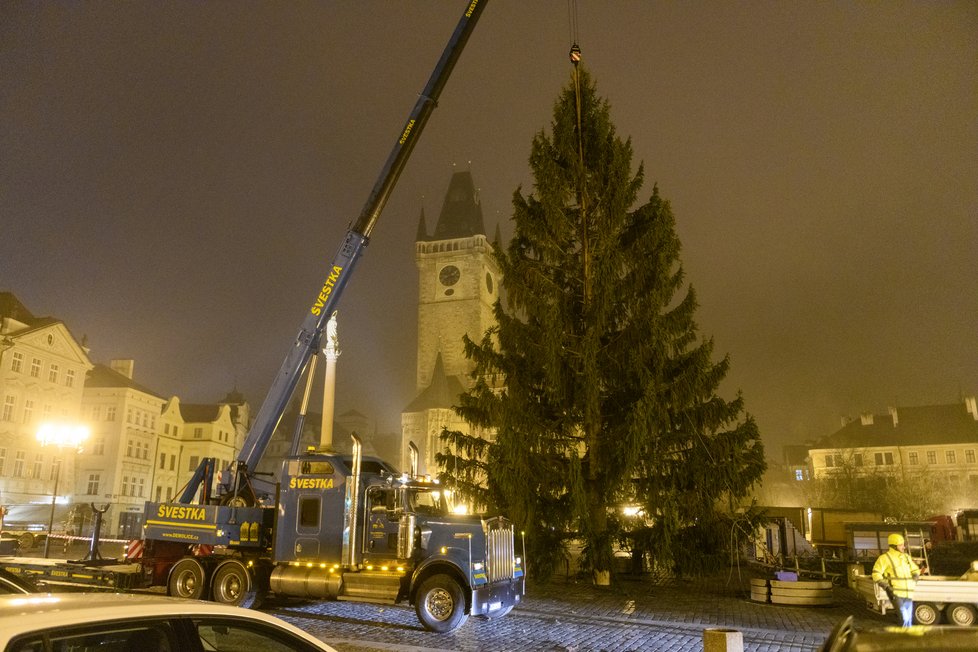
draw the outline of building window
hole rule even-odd
[[[969,449],[965,451],[966,462],[972,464],[976,463],[976,457],[974,449]]]
[[[58,383],[59,369],[59,365],[52,363],[49,368],[49,382],[54,383]]]
[[[863,467],[863,457],[862,453],[856,453],[853,455],[854,465],[857,467]]]
[[[25,457],[25,451],[17,451],[15,458],[13,473],[13,477],[24,477]]]
[[[15,401],[14,396],[6,395],[4,401],[2,412],[0,412],[0,420],[5,421],[12,421],[13,417]]]
[[[142,416],[142,426],[144,427],[148,427],[149,425],[149,414],[144,412]]]
[[[7,448],[0,448],[0,476],[4,476],[4,467],[5,467]]]
[[[34,400],[25,400],[24,412],[23,419],[23,423],[27,424],[31,422],[33,418],[34,404]]]
[[[32,358],[30,374],[31,377],[38,378],[40,374],[41,363],[40,359],[36,358]]]
[[[949,464],[956,464],[956,454],[954,450],[946,451],[946,462]]]
[[[825,466],[830,468],[835,466],[834,461],[834,456],[832,455],[826,455],[825,458]]]
[[[71,369],[67,369],[65,377],[65,387],[73,387],[75,378],[75,370]]]
[[[164,423],[164,434],[169,435],[170,428],[170,424],[166,423]]]
[[[170,460],[170,465],[169,469],[174,472],[175,468],[176,455],[171,455]]]
[[[202,437],[203,431],[202,427],[195,427],[194,430],[194,438],[197,439],[201,439]]]
[[[95,441],[93,448],[93,455],[104,455],[104,450],[105,444],[104,439],[99,439]]]
[[[162,494],[162,486],[158,486],[156,487],[155,498],[155,502],[161,502]]]
[[[878,452],[874,454],[875,465],[894,465],[894,460],[892,452]]]
[[[195,471],[199,464],[199,456],[191,456],[189,460],[189,471]]]
[[[804,471],[801,469],[796,469],[795,472],[795,477],[796,481],[803,481],[804,479]]]
[[[11,365],[11,371],[19,373],[22,371],[23,365],[23,353],[19,352],[14,352]]]
[[[936,451],[927,451],[926,455],[928,464],[937,464],[937,458]]]
[[[54,459],[52,464],[51,473],[49,479],[53,481],[57,477],[60,475],[62,464],[62,460],[58,459]]]
[[[116,420],[116,406],[108,406],[106,412],[106,421],[113,422]]]
[[[173,428],[173,433],[174,437],[177,437],[178,435],[178,428],[175,424]]]
[[[30,477],[35,478],[41,478],[41,473],[43,458],[42,454],[39,453],[35,455],[35,459],[33,463]]]
[[[139,486],[138,489],[138,497],[142,498],[144,495],[145,483],[145,479],[143,478],[139,478],[138,481]]]
[[[160,457],[159,466],[160,469],[165,469],[165,465],[166,455],[165,453],[160,453]]]
[[[127,445],[126,456],[129,457],[133,457],[133,442],[131,439],[127,441]]]
[[[89,495],[96,495],[99,493],[100,475],[98,474],[90,474],[88,480],[86,493]]]
[[[127,412],[127,423],[132,423],[133,421],[133,409],[128,407]]]
[[[166,492],[166,499],[168,503],[172,498],[172,494],[173,488],[171,487],[167,487]]]
[[[919,465],[919,456],[917,452],[908,452],[908,461],[910,465]]]

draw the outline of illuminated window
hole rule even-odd
[[[803,481],[804,479],[804,471],[801,469],[796,469],[795,472],[795,477],[796,481]]]

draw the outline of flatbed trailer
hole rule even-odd
[[[921,576],[915,587],[913,596],[914,608],[914,622],[923,625],[933,625],[943,623],[960,626],[975,626],[978,622],[978,561],[974,561],[968,572],[961,576]],[[861,575],[856,578],[856,590],[871,609],[884,615],[895,607],[882,589],[874,583],[871,576]]]
[[[80,561],[7,556],[0,558],[0,569],[27,579],[41,588],[54,591],[63,589],[80,590],[128,591],[149,587],[149,582],[141,564],[117,560]]]

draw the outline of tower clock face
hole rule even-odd
[[[439,274],[439,281],[445,286],[451,286],[457,283],[460,277],[460,269],[454,265],[449,265],[442,268]]]

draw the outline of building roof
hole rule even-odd
[[[180,403],[180,411],[185,423],[212,423],[218,420],[223,406],[219,404],[190,404]]]
[[[460,380],[455,376],[449,376],[445,374],[441,353],[436,356],[435,367],[433,371],[431,383],[405,408],[404,412],[408,413],[421,412],[428,409],[441,409],[450,408],[459,402],[459,397],[465,390]]]
[[[12,292],[0,292],[0,318],[7,317],[28,325],[33,325],[35,317]]]
[[[162,399],[166,398],[134,381],[125,375],[102,364],[95,364],[93,368],[88,372],[85,382],[85,388],[126,388],[141,392]]]
[[[470,171],[455,172],[450,182],[435,229],[432,240],[445,240],[470,237],[474,235],[485,235],[485,231],[480,201]],[[427,240],[425,236],[424,217],[423,211],[418,233],[418,241]]]
[[[852,419],[836,432],[815,443],[813,449],[825,449],[893,446],[911,446],[966,443],[978,443],[978,417],[974,408],[974,397],[957,404],[891,408],[889,413],[880,415],[866,414],[857,419]]]

